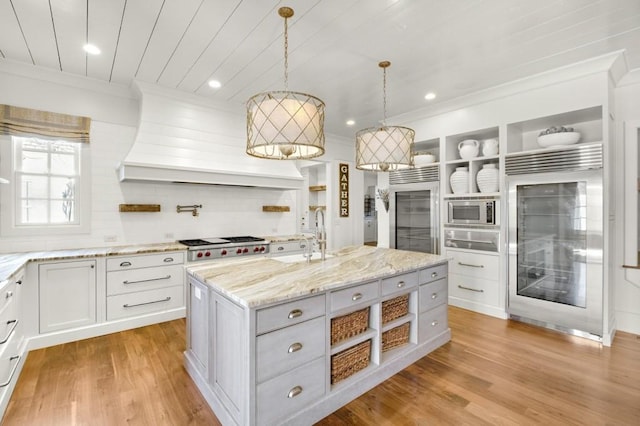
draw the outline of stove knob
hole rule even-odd
[[[264,252],[266,250],[264,246],[261,246],[259,249],[260,252]]]
[[[203,257],[203,253],[202,252],[198,252],[196,256],[199,258]]]
[[[226,250],[221,250],[220,254],[222,255],[220,256],[224,256],[228,253],[227,252]]]
[[[258,247],[254,247],[253,251],[256,252],[256,253],[260,251],[260,248]]]
[[[242,249],[240,248],[239,247],[236,251],[237,254],[242,254]]]
[[[208,250],[205,254],[206,258],[207,257],[211,256],[211,254]]]
[[[244,248],[243,251],[243,253],[248,253],[249,249],[248,251],[248,248]]]

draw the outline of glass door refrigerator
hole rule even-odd
[[[565,171],[561,169],[552,173],[547,170],[515,176],[513,168],[508,178],[509,197],[508,202],[509,277],[508,300],[508,311],[511,317],[570,332],[595,337],[602,337],[603,285],[603,214],[602,179],[601,170]],[[536,169],[529,164],[526,171],[532,172]]]
[[[397,249],[437,254],[439,253],[439,199],[438,182],[421,182],[417,183],[397,185],[390,188],[389,205],[390,229],[390,246]]]

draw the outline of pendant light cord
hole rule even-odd
[[[386,122],[387,114],[386,107],[387,103],[386,98],[386,67],[383,67],[383,119],[382,123],[386,128]]]
[[[284,75],[285,91],[288,91],[288,27],[287,22],[288,18],[286,16],[284,19]]]

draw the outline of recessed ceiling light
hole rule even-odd
[[[436,94],[432,92],[430,92],[426,94],[425,97],[426,100],[432,100],[436,98]]]
[[[349,120],[347,120],[346,123],[347,126],[353,126],[355,123],[355,121],[351,119]]]
[[[86,52],[93,55],[97,55],[101,53],[101,51],[97,46],[90,44],[86,44],[82,47],[85,51]]]
[[[221,87],[221,82],[216,80],[210,80],[208,83],[208,84],[211,88],[215,88],[216,89]]]

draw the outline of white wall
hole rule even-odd
[[[615,264],[615,305],[617,326],[619,330],[640,334],[640,270],[622,268],[626,258],[629,263],[636,259],[638,254],[630,253],[625,254],[625,247],[635,246],[624,242],[628,239],[637,240],[636,251],[640,248],[640,237],[639,232],[629,233],[628,230],[633,228],[628,221],[640,221],[640,205],[634,200],[625,200],[625,185],[629,183],[636,187],[640,166],[640,158],[638,158],[639,163],[627,170],[623,167],[617,167],[615,175],[618,207],[617,212],[625,211],[625,203],[632,202],[638,206],[635,217],[624,217],[616,222],[615,236],[616,240]],[[625,124],[629,122],[640,123],[640,68],[628,74],[621,82],[615,93],[616,143],[620,149],[616,150],[616,164],[625,165],[625,152],[624,147],[632,135],[625,134]],[[640,222],[637,222],[637,230],[640,230]],[[635,140],[640,141],[640,137],[636,135]]]
[[[263,235],[283,235],[296,233],[296,191],[186,184],[119,182],[115,168],[126,156],[134,141],[138,119],[138,102],[130,89],[86,79],[3,62],[0,66],[0,103],[64,113],[90,116],[92,120],[90,145],[92,186],[92,224],[90,233],[70,236],[6,237],[0,236],[0,253],[12,252],[164,242],[187,238],[224,236],[244,234]],[[345,140],[328,135],[327,149],[322,161],[349,160],[355,157],[353,145]],[[354,227],[355,215],[335,223],[340,229],[340,245],[362,242],[361,223],[357,227],[361,232],[343,232]],[[118,213],[120,203],[152,203],[161,205],[161,213]],[[196,218],[187,213],[176,213],[177,204],[203,204],[200,215]],[[353,180],[352,200],[361,200],[361,174],[353,169],[351,176]],[[262,213],[262,205],[288,205],[293,208],[287,213]],[[13,202],[0,198],[0,203]]]

